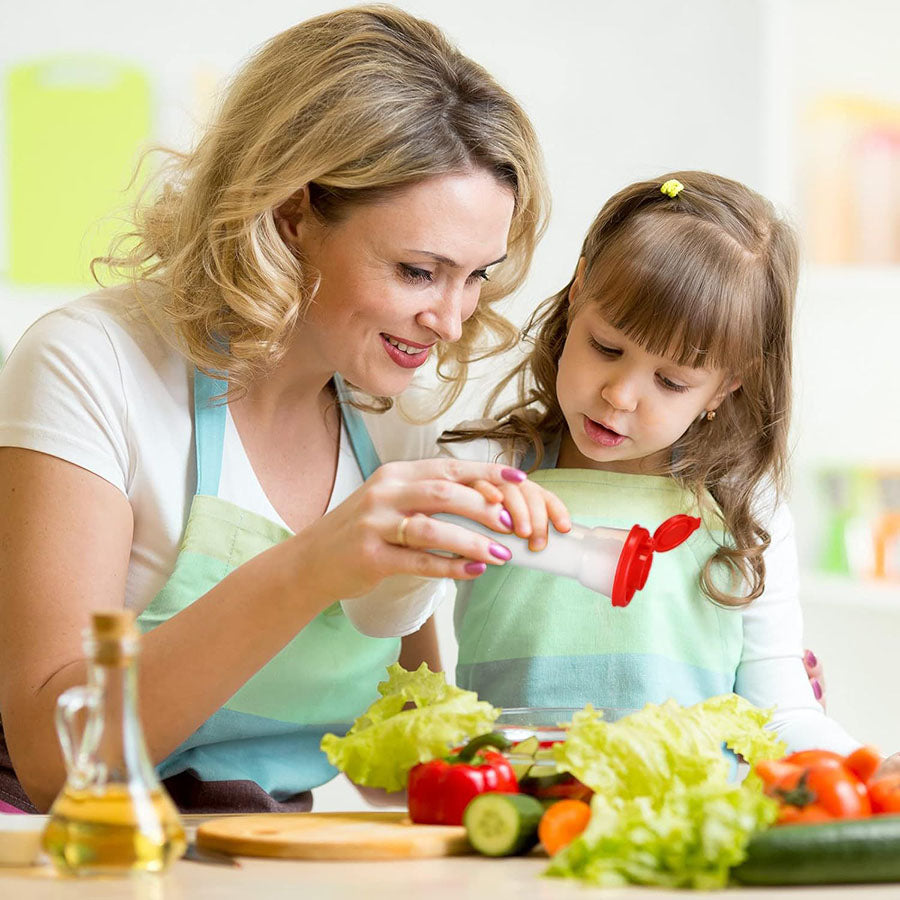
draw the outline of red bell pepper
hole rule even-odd
[[[474,797],[485,792],[518,793],[517,777],[504,754],[488,748],[504,748],[510,745],[501,734],[491,733],[473,739],[455,755],[418,764],[410,771],[407,789],[409,813],[413,822],[424,824],[462,825],[464,809]]]

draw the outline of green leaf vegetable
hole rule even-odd
[[[425,663],[411,673],[397,663],[387,668],[388,680],[377,685],[381,696],[356,721],[344,737],[328,733],[322,738],[321,747],[329,762],[357,784],[397,791],[405,787],[408,773],[416,764],[447,755],[451,748],[464,740],[490,731],[500,710],[477,698],[477,694],[447,684],[443,673],[432,673]]]
[[[775,821],[777,805],[763,794],[755,775],[738,784],[729,781],[731,766],[721,750],[723,743],[750,763],[783,755],[785,745],[763,727],[770,716],[736,695],[725,695],[685,708],[670,700],[659,706],[649,704],[643,710],[615,723],[605,723],[600,713],[589,707],[575,715],[564,743],[553,749],[558,768],[569,771],[595,791],[591,820],[585,832],[553,859],[547,874],[574,877],[598,885],[649,884],[671,887],[718,888],[727,884],[729,869],[743,860],[750,836]]]

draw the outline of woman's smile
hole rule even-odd
[[[400,339],[382,332],[380,335],[388,355],[393,361],[403,368],[418,368],[427,361],[432,344],[426,345]]]

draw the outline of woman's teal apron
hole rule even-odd
[[[318,747],[323,734],[331,730],[342,734],[377,696],[377,683],[385,678],[385,667],[398,659],[399,639],[372,639],[355,630],[337,602],[315,618],[159,766],[159,772],[179,805],[186,809],[287,809],[310,808],[309,790],[330,780],[336,773]],[[194,415],[197,468],[197,487],[173,575],[137,620],[144,633],[182,611],[238,567],[262,551],[292,536],[286,528],[218,497],[226,416],[226,405],[210,402],[227,390],[227,383],[196,373],[194,381]],[[346,399],[342,382],[335,376],[344,421],[354,455],[365,480],[380,463],[362,420]]]
[[[717,607],[700,592],[698,577],[703,566],[717,546],[705,527],[676,549],[655,556],[647,584],[625,608],[614,608],[609,600],[573,580],[513,566],[491,567],[473,583],[468,598],[464,587],[454,613],[459,650],[456,684],[501,707],[580,707],[589,702],[599,707],[638,708],[672,698],[685,706],[732,690],[742,648],[742,618],[740,612]],[[670,515],[693,512],[697,504],[670,478],[577,469],[555,469],[556,454],[551,452],[544,463],[550,466],[531,473],[530,479],[556,493],[567,505],[573,520],[585,525],[629,528],[637,522],[653,532]]]

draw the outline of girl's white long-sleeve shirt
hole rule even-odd
[[[845,755],[861,745],[840,724],[826,715],[814,695],[803,662],[803,629],[799,595],[798,562],[793,519],[787,506],[781,503],[769,512],[768,530],[772,541],[765,553],[766,579],[765,592],[742,611],[743,646],[740,663],[735,674],[734,691],[758,707],[774,710],[770,725],[792,750],[823,747]],[[358,629],[368,634],[387,636],[395,620],[407,630],[415,619],[421,626],[443,597],[452,593],[447,581],[401,575],[383,582],[371,595],[344,602],[345,610]],[[517,466],[522,454],[495,441],[482,439],[437,446],[434,453],[469,460],[502,462]],[[457,584],[458,597],[470,589],[471,581]],[[367,419],[367,426],[377,431],[379,425]],[[466,422],[466,427],[488,424],[484,422]]]

